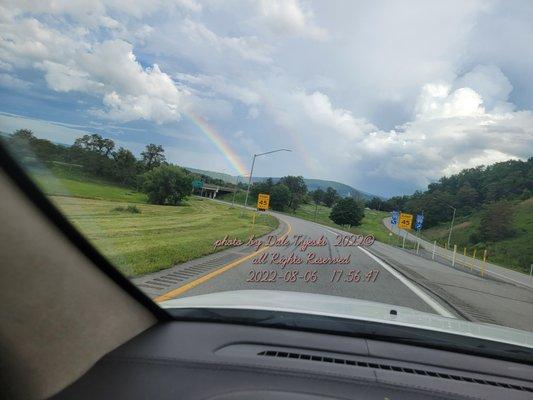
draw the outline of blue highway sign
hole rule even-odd
[[[422,214],[418,214],[416,217],[415,225],[415,229],[418,231],[420,231],[422,228],[423,223],[424,219],[424,215]]]
[[[392,212],[391,221],[391,225],[397,225],[399,216],[399,211],[394,211]]]

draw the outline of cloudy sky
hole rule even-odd
[[[304,1],[174,0],[170,1],[110,0],[60,0],[48,1],[0,0],[0,130],[7,132],[26,126],[39,136],[67,144],[86,132],[97,132],[138,153],[149,142],[165,145],[168,160],[182,165],[237,174],[248,170],[252,154],[283,147],[294,151],[259,158],[255,175],[266,176],[300,174],[307,177],[337,180],[378,195],[407,194],[459,169],[515,158],[524,160],[533,154],[533,1],[520,1]]]

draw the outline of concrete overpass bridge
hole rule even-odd
[[[203,197],[206,197],[214,199],[219,195],[229,193],[233,193],[236,189],[234,188],[205,183],[201,188],[194,189],[194,193]]]

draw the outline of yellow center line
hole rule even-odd
[[[235,267],[245,261],[263,252],[273,246],[265,246],[250,254],[229,263],[184,285],[170,291],[159,296],[154,299],[155,302],[161,302],[172,299],[217,276]],[[288,230],[280,237],[282,239],[288,236],[292,229],[290,223],[280,218],[288,226]]]

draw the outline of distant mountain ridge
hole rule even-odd
[[[354,195],[363,199],[367,200],[375,196],[376,197],[383,198],[383,197],[372,194],[352,187],[352,186],[335,181],[309,178],[303,178],[310,192],[319,188],[325,190],[329,187],[333,188],[343,197]],[[198,169],[194,168],[186,167],[184,168],[192,172],[205,175],[215,179],[220,179],[226,182],[237,184],[237,177],[229,174],[218,172]],[[261,182],[269,178],[267,177],[253,177],[253,182]],[[247,178],[239,177],[240,181],[247,182]],[[276,182],[281,178],[278,177],[272,177],[273,181]]]

